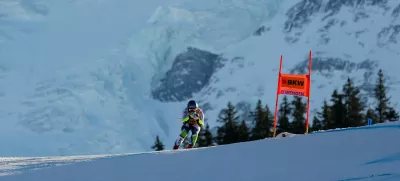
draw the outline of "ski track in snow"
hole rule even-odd
[[[193,181],[207,180],[211,181],[224,179],[235,181],[247,180],[251,181],[262,180],[267,177],[276,181],[293,180],[322,181],[394,181],[400,179],[400,144],[397,140],[400,135],[400,121],[356,128],[340,129],[343,131],[326,131],[308,135],[296,135],[292,137],[280,138],[271,138],[257,141],[205,148],[197,148],[190,150],[184,150],[140,153],[113,155],[71,156],[65,157],[32,157],[0,158],[0,181],[20,181],[24,180],[41,181],[49,181],[53,180],[66,181],[74,180],[97,181],[114,180],[112,181],[141,180],[153,181],[160,180],[172,180],[183,179],[187,175],[201,175],[201,177],[191,177]],[[186,171],[182,176],[182,170]],[[157,170],[157,174],[153,173]]]

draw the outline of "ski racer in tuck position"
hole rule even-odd
[[[186,108],[184,109],[182,117],[182,121],[183,125],[182,124],[181,131],[182,131],[178,138],[175,142],[173,149],[175,150],[179,148],[182,143],[187,136],[189,132],[190,130],[192,134],[191,138],[191,141],[187,147],[187,148],[191,148],[194,147],[197,141],[199,133],[201,129],[204,125],[204,115],[203,111],[199,108],[197,102],[191,99],[188,103]]]

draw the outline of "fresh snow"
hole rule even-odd
[[[117,155],[77,156],[66,157],[0,158],[1,163],[0,167],[1,181],[20,181],[24,180],[37,181],[76,181],[80,180],[91,181],[123,181],[133,180],[138,181],[183,180],[200,181],[204,180],[213,181],[227,180],[234,181],[256,181],[263,180],[286,181],[290,180],[325,181],[395,181],[400,180],[400,143],[398,139],[400,135],[400,122],[353,128],[323,131],[307,135],[294,135],[284,138],[277,138],[205,148],[197,148],[190,150],[167,151]]]

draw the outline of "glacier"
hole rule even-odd
[[[207,180],[212,181],[224,180],[239,181],[247,180],[252,181],[270,179],[278,181],[296,180],[319,181],[323,180],[350,181],[356,180],[363,181],[394,181],[400,179],[400,143],[398,139],[400,135],[400,122],[395,122],[355,128],[351,128],[323,131],[307,135],[294,135],[283,138],[271,138],[262,140],[204,148],[199,148],[170,151],[119,154],[113,155],[98,155],[55,157],[18,157],[0,158],[0,181],[19,181],[24,180],[39,181],[50,181],[54,180],[65,181],[76,180],[95,181],[116,180],[114,181],[136,180],[141,181],[176,180],[189,179],[195,181]]]
[[[368,97],[378,68],[382,68],[388,77],[393,104],[400,100],[397,89],[400,84],[396,68],[400,65],[396,60],[400,49],[398,41],[400,3],[394,0],[361,0],[356,2],[332,0],[317,1],[307,0],[286,1],[238,0],[208,0],[199,2],[187,0],[152,0],[140,3],[126,0],[111,1],[103,0],[73,0],[60,2],[47,0],[5,0],[0,2],[0,84],[4,86],[0,90],[0,117],[2,121],[0,129],[0,144],[7,145],[0,152],[0,156],[47,156],[93,154],[109,154],[148,151],[157,134],[167,146],[172,144],[179,132],[180,124],[178,118],[182,109],[189,97],[198,100],[205,109],[206,118],[210,126],[217,126],[215,120],[220,109],[226,106],[228,100],[250,108],[259,98],[273,108],[275,97],[277,73],[279,65],[279,56],[283,55],[283,72],[302,73],[309,49],[314,52],[311,97],[311,116],[334,88],[340,88],[347,76],[355,79],[357,84],[363,86],[363,93]],[[205,58],[201,64],[190,55],[189,46],[203,57],[214,57],[219,65],[210,65],[213,70],[197,70],[197,66],[204,66],[209,60]],[[194,86],[184,88],[185,98],[169,94],[190,83]],[[198,80],[186,70],[192,70],[205,79]],[[181,76],[170,84],[162,84],[162,80],[175,80],[173,76]],[[177,63],[184,63],[182,68],[176,68]],[[181,61],[178,56],[187,58]]]

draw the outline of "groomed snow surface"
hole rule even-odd
[[[253,181],[269,180],[278,181],[297,181],[301,180],[314,181],[400,181],[400,122],[353,128],[332,130],[306,135],[300,135],[213,147],[187,150],[155,152],[119,155],[110,155],[39,158],[1,158],[1,181],[20,181],[24,180],[41,181],[157,181],[175,181],[179,180],[202,181]]]

